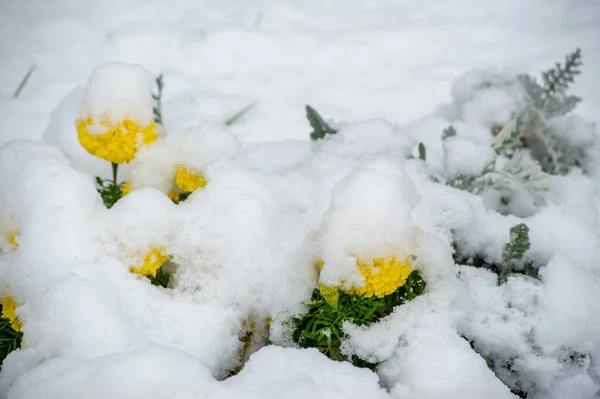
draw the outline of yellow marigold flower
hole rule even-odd
[[[318,288],[322,296],[328,304],[335,304],[338,302],[339,298],[339,291],[337,287],[326,286],[320,283],[319,282],[318,287]]]
[[[399,260],[394,256],[391,257],[370,259],[365,261],[358,259],[357,264],[359,270],[363,276],[365,284],[361,287],[353,287],[351,292],[367,297],[376,296],[380,298],[384,297],[394,292],[405,283],[412,270],[410,266],[410,257]]]
[[[164,249],[158,248],[154,249],[145,255],[143,262],[141,266],[131,266],[130,269],[131,272],[143,276],[148,276],[155,277],[158,269],[168,260],[168,256],[164,254]]]
[[[207,183],[205,176],[201,172],[188,169],[182,166],[177,166],[176,170],[175,181],[178,187],[180,187],[183,191],[188,192],[192,192],[199,188],[204,188]]]
[[[77,125],[78,139],[82,146],[91,154],[98,157],[117,164],[128,163],[132,160],[140,147],[154,142],[158,138],[157,126],[153,120],[148,126],[141,126],[136,122],[129,119],[125,119],[119,123],[115,123],[104,120],[99,121],[95,121],[90,117],[86,118],[78,118]]]
[[[0,300],[0,305],[2,306],[2,310],[1,317],[9,320],[11,324],[11,328],[16,331],[19,332],[22,326],[22,322],[16,314],[17,303],[12,297],[8,296],[3,296]]]
[[[132,190],[131,183],[130,181],[126,181],[123,186],[122,193],[123,196],[125,196],[129,194]]]

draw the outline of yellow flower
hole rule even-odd
[[[22,322],[16,314],[16,310],[17,304],[13,298],[9,296],[4,296],[0,298],[0,305],[2,306],[2,310],[1,317],[10,321],[11,327],[14,330],[18,332],[20,331],[22,326]]]
[[[140,147],[154,142],[158,138],[157,126],[153,120],[148,126],[143,126],[132,120],[126,119],[117,124],[106,120],[95,121],[90,117],[77,119],[77,125],[78,139],[82,146],[91,154],[98,157],[117,164],[128,163],[132,160]]]
[[[394,255],[393,257],[371,259],[366,261],[358,260],[357,265],[359,270],[363,276],[365,284],[361,287],[353,287],[351,291],[357,294],[367,297],[376,296],[380,298],[384,297],[392,293],[405,284],[406,280],[412,271],[410,264],[410,257],[406,257],[402,260],[398,260]]]
[[[338,302],[339,298],[339,291],[337,287],[326,286],[320,283],[319,282],[318,287],[318,288],[322,296],[328,304],[335,304]]]
[[[164,252],[163,248],[156,248],[151,251],[144,256],[143,262],[141,266],[135,265],[130,267],[130,272],[144,276],[150,276],[155,277],[158,269],[168,260],[168,256]]]
[[[181,188],[185,192],[192,192],[199,188],[204,188],[207,183],[205,176],[199,171],[194,171],[186,168],[182,166],[177,166],[176,170],[175,181],[177,186]]]
[[[412,271],[410,264],[411,257],[406,257],[400,261],[394,256],[384,258],[377,258],[366,260],[357,260],[357,267],[364,279],[364,286],[360,287],[352,287],[343,291],[347,293],[354,293],[368,297],[376,296],[382,298],[394,292],[406,283],[406,280]],[[336,303],[339,297],[338,287],[325,286],[320,283],[318,287],[324,299],[329,303]],[[318,260],[317,264],[322,271],[324,264],[322,260]]]
[[[132,190],[131,183],[130,181],[126,181],[123,186],[122,193],[122,195],[123,197],[129,194]]]

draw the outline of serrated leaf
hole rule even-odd
[[[506,265],[511,261],[521,259],[530,248],[529,229],[527,225],[523,223],[511,227],[510,231],[509,242],[503,247],[502,260],[503,264]]]
[[[497,188],[512,186],[528,194],[536,206],[541,206],[545,205],[545,196],[547,189],[540,165],[536,162],[525,158],[523,151],[519,151],[499,170],[495,170],[491,173],[501,176],[502,180],[494,182]]]

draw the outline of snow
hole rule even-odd
[[[357,260],[395,256],[401,259],[411,254],[415,241],[415,228],[410,213],[418,200],[415,190],[407,174],[396,164],[387,159],[376,159],[358,167],[336,186],[332,194],[330,209],[323,216],[323,220],[318,232],[321,256],[324,266],[320,276],[320,282],[329,286],[343,285],[347,288],[363,285],[362,277],[356,266]]]
[[[153,106],[152,91],[154,78],[143,66],[125,63],[109,62],[95,69],[92,73],[84,91],[80,114],[82,118],[90,118],[97,125],[102,121],[118,123],[128,119],[133,121],[142,126],[146,126],[152,122],[153,116],[152,110]],[[98,127],[98,135],[103,133],[102,127]],[[93,129],[89,131],[94,133]]]
[[[131,166],[130,182],[133,189],[147,187],[154,187],[165,193],[169,192],[173,184],[173,177],[178,166],[206,174],[210,172],[208,167],[220,161],[226,161],[234,157],[239,149],[240,145],[238,140],[220,124],[205,122],[196,127],[172,131],[166,138],[162,138],[139,151]],[[208,179],[212,178],[209,174]]]
[[[24,2],[3,3],[0,24],[0,291],[15,297],[25,344],[5,358],[0,375],[0,398],[382,398],[514,398],[517,391],[528,392],[528,398],[592,398],[600,391],[600,308],[596,296],[600,287],[599,148],[597,134],[600,9],[594,1],[509,1],[485,6],[470,0],[415,5],[390,0],[313,2],[142,1]],[[447,186],[443,182],[459,175],[477,175],[494,159],[492,131],[504,126],[525,103],[515,73],[538,74],[579,45],[585,61],[572,91],[583,99],[573,114],[548,121],[552,133],[586,153],[583,165],[562,176],[546,176],[546,204],[537,208],[518,196],[502,209],[497,190],[481,196]],[[290,339],[292,316],[302,313],[317,282],[360,284],[354,257],[378,257],[391,254],[414,255],[427,291],[370,327],[344,323],[343,353],[379,363],[374,371],[330,360],[315,349],[299,349]],[[96,190],[94,177],[111,178],[111,165],[88,154],[77,141],[76,117],[152,122],[152,83],[158,73],[165,74],[162,107],[166,135],[140,150],[131,164],[119,167],[119,181],[129,180],[134,190],[107,210]],[[532,246],[516,269],[530,263],[539,270],[539,279],[512,272],[502,279],[488,269],[454,263],[453,249],[470,259],[500,264],[511,226],[526,222]],[[128,270],[135,260],[157,247],[166,250],[172,275],[168,288],[157,287]],[[177,206],[167,198],[177,165],[202,172],[209,183]],[[312,104],[339,133],[311,143],[304,105]],[[252,353],[244,353],[243,334],[249,324],[256,325]],[[35,62],[35,71],[17,99],[12,97],[25,72]],[[230,128],[223,123],[243,107],[255,105]],[[451,124],[458,134],[442,141],[442,131]],[[427,148],[425,161],[416,155],[419,142]],[[314,264],[318,258],[325,262],[320,277]],[[248,357],[239,374],[229,376]]]

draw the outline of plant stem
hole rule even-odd
[[[113,176],[113,182],[114,186],[117,186],[117,180],[118,164],[113,162],[112,164]]]

